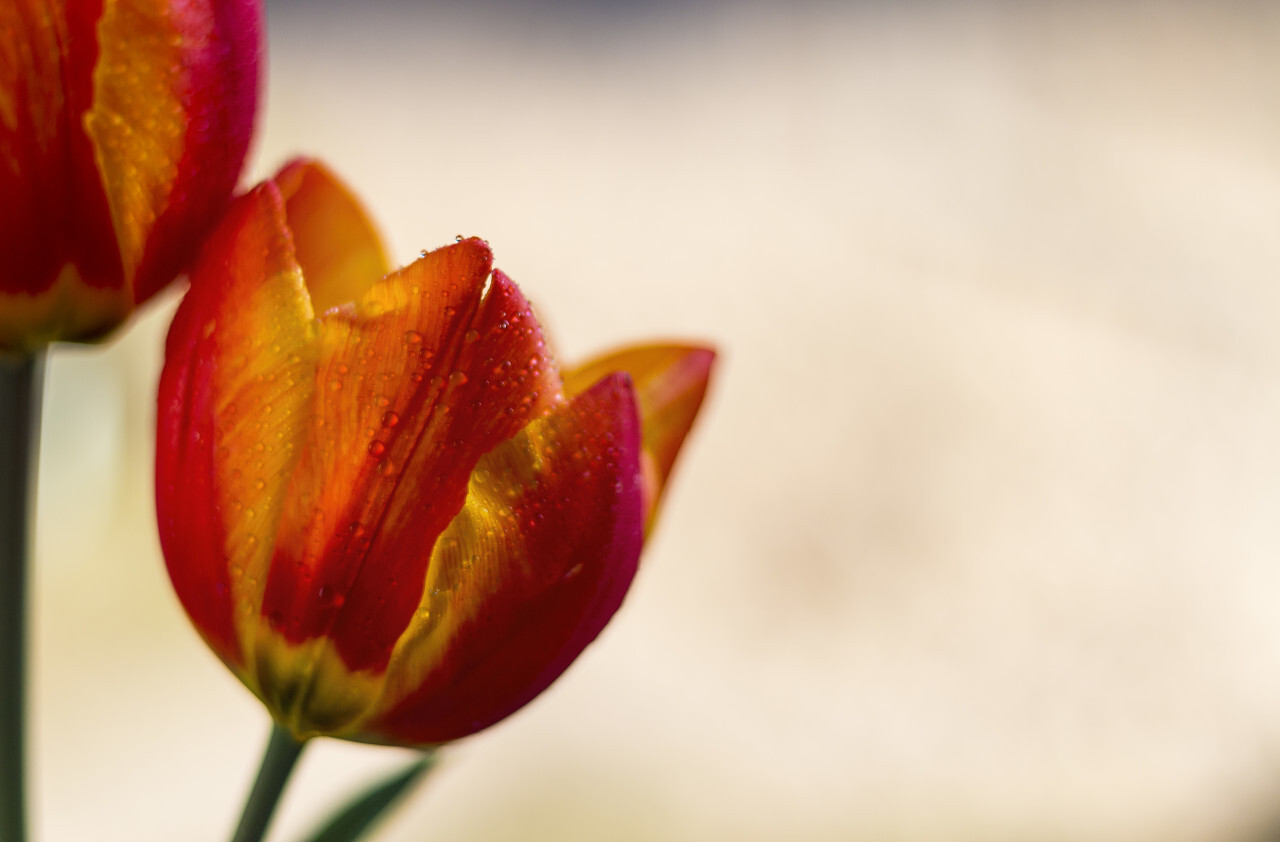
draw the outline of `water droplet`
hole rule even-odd
[[[475,329],[469,329],[464,335],[464,342],[469,343],[476,341],[479,337],[479,332]]]
[[[389,411],[384,414],[382,421],[383,426],[389,428],[394,428],[400,421],[399,415],[393,411]]]
[[[341,390],[342,386],[341,380],[335,378],[329,381],[329,388],[334,391]]]
[[[376,459],[380,459],[385,454],[386,448],[385,444],[383,442],[375,440],[369,444],[368,451],[371,456]]]
[[[321,585],[317,591],[317,599],[322,607],[341,607],[345,601],[345,595],[329,585]]]
[[[409,344],[420,344],[424,341],[422,336],[417,330],[409,330],[405,332],[404,337],[405,342]]]
[[[449,376],[449,384],[455,386],[460,386],[465,384],[469,381],[467,376],[462,370],[454,370]]]

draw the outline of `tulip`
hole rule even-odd
[[[256,108],[263,13],[260,0],[5,0],[0,5],[0,352],[29,353],[54,340],[89,341],[102,337],[181,272],[230,199],[248,147]]]
[[[193,265],[191,287],[172,323],[160,385],[156,473],[159,528],[168,570],[180,602],[210,647],[298,741],[323,734],[375,743],[428,746],[457,739],[493,724],[529,702],[562,673],[616,612],[632,580],[643,541],[681,445],[703,398],[715,354],[699,347],[657,346],[626,350],[562,374],[525,299],[478,238],[461,240],[390,273],[377,235],[359,205],[325,168],[298,161],[236,201]]]

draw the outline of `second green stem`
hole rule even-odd
[[[246,802],[239,824],[232,838],[232,842],[259,842],[263,839],[286,784],[306,743],[297,741],[287,729],[274,723],[256,780]]]
[[[37,464],[44,361],[44,352],[16,356],[0,354],[0,842],[25,842],[27,833],[25,776],[27,665],[27,608],[29,560],[33,543]]]

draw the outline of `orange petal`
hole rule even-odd
[[[642,504],[639,471],[639,433],[634,394],[625,374],[605,379],[551,415],[537,420],[481,459],[470,481],[465,505],[436,544],[416,612],[390,664],[381,702],[360,730],[368,740],[397,743],[432,744],[459,738],[492,724],[521,707],[552,683],[596,636],[619,607],[635,573],[642,542]]]
[[[643,443],[647,458],[646,471],[647,529],[651,529],[656,518],[662,495],[682,444],[690,429],[703,401],[716,355],[714,351],[706,347],[678,345],[648,345],[623,349],[597,358],[565,374],[565,391],[568,396],[580,393],[611,372],[624,371],[632,377],[638,397],[643,431]]]
[[[285,224],[283,200],[270,182],[236,201],[193,268],[191,289],[180,306],[170,330],[160,384],[156,472],[157,510],[161,541],[175,590],[195,625],[223,660],[237,668],[246,662],[239,639],[252,635],[285,492],[285,482],[298,458],[307,425],[317,352],[311,309]]]
[[[378,280],[390,271],[381,241],[370,219],[356,198],[328,169],[317,161],[301,159],[287,165],[273,178],[285,199],[289,226],[292,232],[298,261],[302,267],[314,310],[320,314],[340,304],[354,303]]]
[[[293,478],[276,555],[268,582],[263,616],[291,644],[328,635],[349,670],[381,670],[415,609],[433,543],[463,504],[469,475],[481,456],[560,399],[558,374],[544,353],[540,330],[521,294],[501,272],[489,275],[491,255],[483,241],[468,240],[437,251],[376,283],[354,307],[339,308],[321,316],[321,355],[311,428],[303,458]]]
[[[82,4],[69,11],[64,4],[35,0],[6,0],[0,4],[0,198],[0,351],[35,348],[60,337],[88,338],[110,328],[128,315],[133,305],[132,291],[124,287],[116,238],[90,144],[78,122],[92,98],[91,75],[97,55],[97,11]]]
[[[259,0],[199,0],[177,4],[169,0],[133,0],[129,2],[105,2],[97,30],[99,56],[93,75],[92,105],[84,117],[84,130],[91,142],[106,193],[126,279],[137,301],[145,300],[176,275],[227,200],[237,181],[250,138],[257,101],[262,10]]]

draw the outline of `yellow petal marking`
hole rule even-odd
[[[137,269],[160,210],[167,206],[176,180],[188,119],[180,93],[187,38],[197,42],[212,37],[212,19],[196,15],[188,3],[182,7],[190,13],[185,35],[179,32],[169,19],[173,4],[156,0],[106,0],[98,27],[99,57],[94,73],[94,102],[84,118],[85,130],[94,148],[120,249],[126,286],[131,291]],[[203,32],[189,30],[197,20],[207,26]]]

